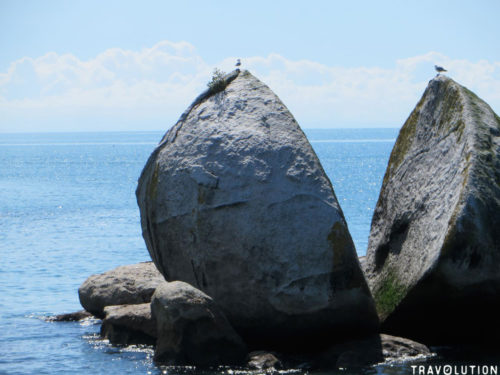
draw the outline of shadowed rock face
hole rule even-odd
[[[148,249],[157,267],[169,281],[182,280],[207,293],[221,307],[233,326],[249,343],[265,341],[269,346],[297,346],[342,339],[347,333],[351,336],[376,330],[378,323],[372,299],[361,271],[347,226],[331,185],[307,139],[286,107],[269,88],[249,73],[236,71],[226,77],[225,90],[215,94],[206,91],[187,110],[175,126],[169,130],[149,159],[140,178],[137,190],[143,233]]]
[[[144,304],[120,305],[108,306],[104,308],[105,317],[102,323],[101,330],[101,336],[108,338],[111,343],[120,345],[143,344],[155,344],[157,335],[156,322],[152,316],[150,303],[142,303]]]
[[[487,104],[470,91],[445,76],[436,76],[429,84],[422,98],[402,128],[391,155],[378,202],[373,217],[366,262],[366,275],[375,300],[384,331],[434,342],[446,342],[467,339],[474,336],[480,337],[498,326],[496,320],[500,311],[500,176],[500,120]]]
[[[224,365],[243,364],[246,356],[246,346],[231,326],[224,315],[210,297],[190,285],[183,282],[176,281],[171,283],[165,283],[158,287],[152,298],[151,307],[152,315],[157,324],[156,331],[158,339],[156,343],[155,354],[155,361],[161,363],[172,365],[216,366]]]

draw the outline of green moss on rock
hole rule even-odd
[[[390,156],[388,167],[383,182],[383,188],[402,163],[408,154],[412,146],[415,136],[423,105],[426,99],[425,92],[417,105],[401,129],[398,137]],[[463,111],[464,103],[459,89],[452,85],[456,84],[450,80],[442,83],[444,87],[440,89],[444,96],[442,102],[442,107],[441,111],[445,114],[438,120],[437,127],[438,131],[442,134],[453,132],[457,132],[457,138],[460,142],[465,126],[464,121],[458,119],[458,121],[453,118],[456,113]],[[476,95],[470,92],[467,94],[475,96]]]
[[[352,246],[352,240],[348,231],[345,225],[340,221],[334,223],[328,236],[328,240],[333,250],[333,256],[334,254],[333,263],[334,267],[340,266],[342,265],[345,254],[349,251]]]
[[[422,105],[424,101],[424,97],[423,96],[401,129],[398,137],[390,156],[388,167],[384,177],[383,186],[385,186],[389,179],[395,171],[402,163],[406,155],[411,147],[416,130],[416,126],[419,118]]]
[[[374,293],[374,297],[378,314],[381,320],[384,320],[395,308],[406,294],[408,288],[400,282],[395,270],[389,269],[382,281],[378,286]]]
[[[459,90],[452,81],[447,81],[443,83],[444,87],[440,91],[442,92],[441,99],[441,115],[438,121],[438,128],[441,132],[441,134],[445,134],[452,129],[453,132],[455,123],[454,118],[457,113],[461,113],[463,110],[463,100]]]

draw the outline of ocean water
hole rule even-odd
[[[162,136],[161,132],[129,132],[125,133],[86,133],[0,134],[0,374],[122,374],[201,373],[191,369],[159,368],[152,363],[152,349],[140,347],[117,348],[98,338],[99,325],[96,321],[49,323],[44,320],[46,316],[80,310],[77,288],[89,275],[106,271],[120,265],[130,264],[150,259],[142,239],[135,193],[137,179],[148,157]],[[332,182],[359,254],[365,254],[371,218],[387,163],[398,129],[336,129],[332,130],[305,130],[308,137]],[[392,374],[411,373],[411,369],[403,364],[371,368],[365,373]],[[232,373],[231,369],[220,369],[217,373]]]

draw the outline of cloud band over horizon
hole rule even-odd
[[[88,60],[82,60],[74,55],[50,52],[40,57],[26,57],[12,62],[6,72],[0,72],[0,132],[31,131],[165,130],[172,126],[184,110],[206,86],[215,67],[228,71],[234,69],[235,58],[241,58],[243,65],[272,89],[290,109],[302,127],[309,128],[344,127],[400,127],[421,96],[428,82],[434,75],[433,64],[443,65],[448,69],[450,77],[473,91],[490,105],[497,113],[500,108],[500,62],[459,60],[434,52],[395,61],[393,68],[367,67],[347,67],[323,64],[308,60],[291,60],[278,54],[263,56],[241,56],[229,57],[215,65],[208,64],[189,42],[161,41],[153,46],[138,51],[110,48]]]

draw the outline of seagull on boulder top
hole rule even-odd
[[[438,73],[439,74],[443,72],[447,72],[447,70],[440,66],[436,65],[435,64],[435,69]]]

